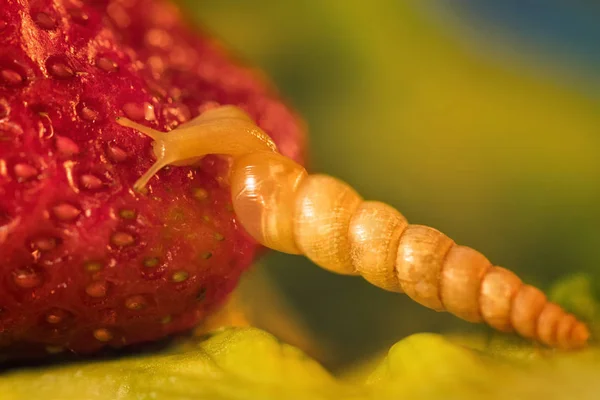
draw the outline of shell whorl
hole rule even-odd
[[[246,188],[244,194],[234,189],[233,202],[235,211],[244,226],[261,226],[256,217],[269,222],[268,226],[253,230],[255,239],[269,247],[293,254],[302,253],[318,265],[336,273],[361,276],[371,283],[386,290],[405,293],[416,302],[438,311],[447,311],[470,322],[484,322],[496,329],[505,332],[515,332],[524,337],[536,340],[549,346],[570,349],[584,346],[589,336],[588,327],[547,299],[541,291],[524,283],[511,271],[494,265],[484,256],[472,248],[459,245],[438,230],[426,226],[410,224],[397,210],[383,203],[363,200],[347,183],[326,175],[307,175],[303,168],[277,153],[264,153],[259,157],[243,157],[234,164],[232,183],[233,188]],[[280,166],[284,172],[278,179],[272,174],[257,175],[258,167],[253,162]],[[248,201],[261,212],[246,213]],[[290,203],[280,203],[285,197]],[[279,238],[274,246],[272,238]],[[276,196],[270,192],[276,187]]]

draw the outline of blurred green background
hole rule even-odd
[[[483,251],[495,263],[515,270],[527,281],[544,288],[565,275],[582,272],[600,277],[600,54],[599,7],[592,2],[548,1],[537,9],[529,2],[511,1],[309,0],[286,1],[186,0],[191,15],[253,64],[265,70],[281,92],[308,122],[310,137],[310,170],[336,175],[355,186],[366,198],[385,201],[401,210],[411,222],[434,226],[463,244]],[[328,352],[320,357],[333,370],[383,349],[410,333],[483,330],[444,314],[438,314],[414,303],[405,296],[382,292],[359,279],[329,274],[299,257],[270,254],[263,265]]]

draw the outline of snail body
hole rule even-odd
[[[231,188],[233,207],[239,221],[253,238],[266,247],[289,254],[302,254],[321,267],[336,273],[361,276],[374,285],[389,291],[405,293],[416,302],[438,311],[447,311],[469,322],[483,322],[500,331],[513,332],[549,346],[570,349],[584,346],[590,335],[587,326],[548,300],[540,290],[523,283],[512,271],[493,265],[484,255],[469,247],[459,245],[438,230],[426,226],[409,224],[404,216],[391,206],[375,201],[366,201],[349,185],[331,176],[320,174],[310,174],[300,165],[278,153],[271,139],[237,108],[226,106],[208,112],[169,133],[156,132],[125,119],[118,119],[119,124],[137,129],[155,139],[156,164],[133,186],[139,190],[163,165],[190,163],[207,154],[226,154],[234,157],[231,173]]]

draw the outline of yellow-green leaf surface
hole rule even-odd
[[[350,393],[338,383],[320,366],[297,349],[279,342],[272,336],[253,328],[233,328],[221,331],[205,341],[187,343],[169,352],[128,358],[112,361],[89,362],[42,369],[34,369],[5,374],[0,379],[0,396],[1,400],[42,399],[47,400],[192,399],[239,400],[246,399],[330,399]]]
[[[334,378],[317,363],[298,350],[277,340],[274,336],[254,328],[229,328],[216,332],[206,339],[191,339],[161,353],[132,356],[110,361],[90,361],[61,366],[17,370],[0,376],[0,398],[4,400],[42,399],[47,400],[78,400],[213,399],[218,400],[267,399],[347,399],[380,400],[404,398],[409,399],[545,399],[597,399],[600,392],[600,350],[593,347],[580,352],[562,353],[540,348],[509,336],[474,337],[416,334],[399,341],[372,372],[355,375],[353,380]],[[575,278],[556,287],[555,291],[558,295],[574,288],[583,289],[573,306],[577,312],[597,312],[599,306],[585,291],[586,281],[582,278]]]

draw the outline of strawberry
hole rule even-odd
[[[159,0],[0,0],[0,353],[11,356],[37,355],[67,350],[80,354],[91,353],[105,346],[117,347],[154,340],[190,328],[221,304],[255,256],[257,246],[236,222],[230,204],[227,159],[209,155],[191,167],[173,167],[162,170],[150,183],[145,194],[132,191],[132,184],[154,163],[149,138],[114,123],[117,116],[123,116],[165,132],[217,105],[230,104],[243,108],[274,140],[282,153],[301,162],[302,130],[294,115],[252,69],[240,65],[207,34],[191,30],[172,4]]]

